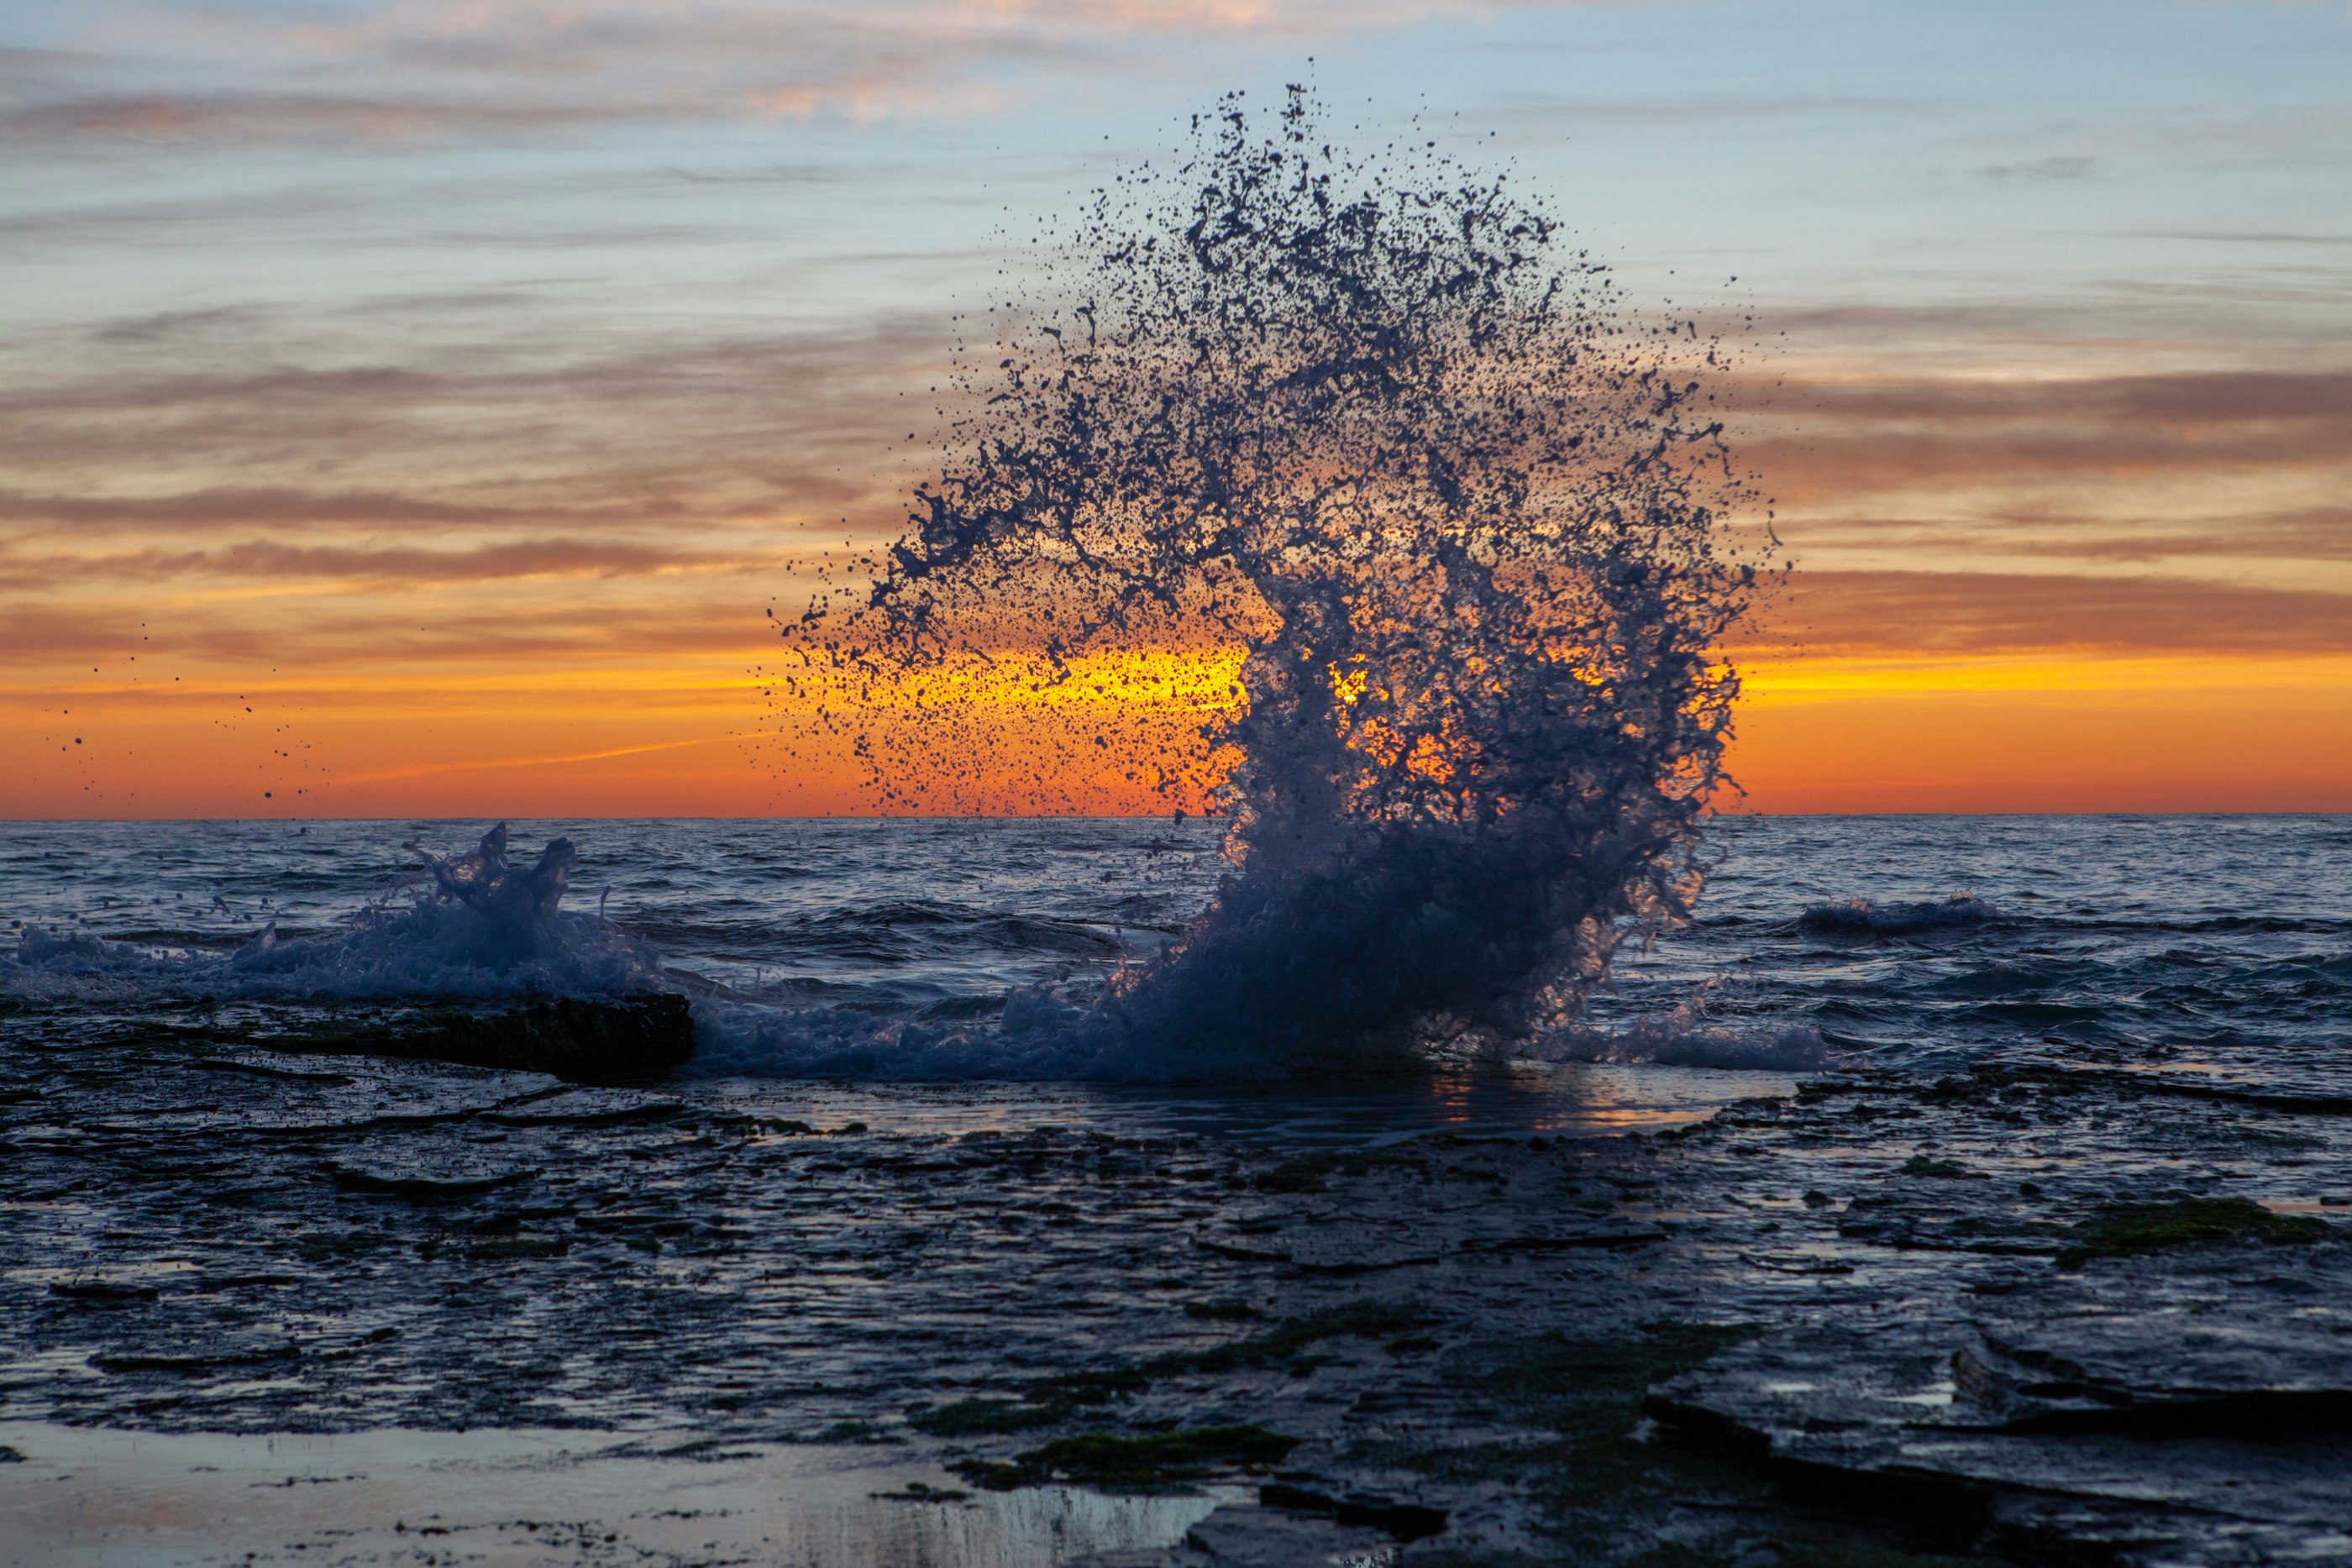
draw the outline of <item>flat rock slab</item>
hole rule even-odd
[[[1394,1561],[1399,1548],[1393,1537],[1381,1531],[1339,1524],[1318,1514],[1245,1504],[1223,1505],[1191,1529],[1180,1545],[1161,1550],[1129,1551],[1088,1556],[1072,1563],[1067,1568],[1364,1568]]]
[[[1977,1322],[1982,1343],[1956,1351],[1955,1377],[1960,1393],[2011,1427],[2143,1433],[2170,1421],[2187,1435],[2273,1438],[2294,1431],[2352,1434],[2352,1254],[2333,1247],[2208,1249],[2191,1260],[2094,1263],[2084,1270],[2003,1296]]]
[[[1638,1247],[1665,1239],[1660,1228],[1607,1217],[1587,1222],[1516,1223],[1425,1224],[1386,1228],[1357,1217],[1309,1218],[1286,1223],[1255,1222],[1203,1228],[1195,1235],[1198,1247],[1233,1260],[1283,1263],[1306,1273],[1348,1275],[1435,1265],[1454,1256],[1502,1256]]]
[[[1651,1390],[1647,1412],[1674,1436],[1759,1462],[1803,1495],[1906,1521],[1923,1544],[2038,1560],[2146,1565],[2290,1561],[2352,1563],[2352,1264],[2335,1249],[2225,1248],[2177,1258],[2100,1261],[2078,1275],[2053,1274],[1990,1297],[1981,1314],[1906,1321],[1886,1317],[1809,1327],[1742,1345]]]
[[[691,1017],[685,997],[666,992],[601,999],[556,997],[503,1009],[426,1009],[404,1016],[267,1037],[262,1043],[289,1052],[375,1056],[443,1061],[475,1067],[547,1073],[573,1083],[620,1085],[656,1082],[686,1064],[696,1049]]]

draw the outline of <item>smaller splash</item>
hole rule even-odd
[[[228,953],[157,947],[26,927],[14,955],[0,955],[0,995],[28,1002],[85,1003],[201,996],[267,1001],[481,999],[530,996],[614,997],[674,988],[655,950],[598,917],[567,912],[559,907],[578,854],[568,839],[552,840],[527,870],[508,863],[508,828],[500,823],[463,856],[423,856],[431,881],[409,888],[404,898],[360,909],[342,932],[319,937],[284,937],[275,924]]]
[[[446,861],[427,854],[424,857],[441,893],[481,916],[484,958],[510,961],[561,945],[562,934],[555,924],[559,905],[579,856],[569,839],[559,837],[545,846],[537,863],[525,872],[511,867],[507,861],[508,825],[502,822],[482,837],[474,852]]]
[[[1971,893],[1960,893],[1940,901],[1895,902],[1883,904],[1862,897],[1808,907],[1798,918],[1799,929],[1811,933],[1858,936],[1904,936],[1950,928],[1983,925],[2000,919],[1999,909]]]

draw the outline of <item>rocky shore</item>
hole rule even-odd
[[[181,1034],[94,1041],[63,1027],[24,1029],[0,1073],[0,1422],[150,1433],[562,1431],[724,1464],[805,1444],[859,1449],[936,1478],[890,1493],[898,1510],[950,1515],[1047,1488],[1160,1497],[1217,1487],[1193,1523],[1094,1563],[1914,1563],[1923,1554],[2122,1565],[2352,1561],[2352,1256],[2344,1106],[2167,1076],[2056,1068],[1825,1076],[1664,1134],[1579,1138],[1429,1133],[1286,1148],[1030,1092],[579,1086],[532,1074],[354,1056],[322,1061]],[[530,1542],[523,1561],[722,1561],[735,1550],[654,1546],[624,1485],[591,1529]],[[275,1542],[280,1561],[391,1560],[362,1535]],[[20,1498],[42,1455],[0,1468]]]

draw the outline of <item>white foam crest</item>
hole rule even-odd
[[[1742,1071],[1810,1071],[1832,1065],[1834,1056],[1818,1030],[1808,1025],[1747,1027],[1648,1020],[1616,1033],[1587,1035],[1553,1053],[1559,1060],[1613,1064],[1639,1063]]]
[[[1983,925],[2001,918],[1999,909],[1972,893],[1961,892],[1946,899],[1882,904],[1862,897],[1807,907],[1799,917],[1799,926],[1809,931],[1865,935],[1903,935],[1952,927]]]
[[[1664,1013],[1647,1015],[1622,1029],[1605,1030],[1580,1023],[1555,1032],[1543,1042],[1541,1053],[1554,1060],[1617,1064],[1638,1063],[1744,1071],[1807,1071],[1832,1065],[1836,1057],[1816,1028],[1807,1023],[1749,1019],[1725,1022],[1715,1015],[1723,987],[1713,982],[1697,988],[1685,1000]]]

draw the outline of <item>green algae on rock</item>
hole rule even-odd
[[[1263,1469],[1280,1463],[1301,1440],[1250,1424],[1230,1424],[1136,1436],[1097,1431],[1056,1439],[1018,1455],[1013,1463],[969,1460],[953,1467],[959,1474],[990,1490],[1003,1490],[1060,1479],[1111,1489],[1148,1488],[1196,1479],[1223,1471]]]
[[[2062,1269],[2076,1269],[2095,1257],[2144,1256],[2169,1248],[2209,1242],[2254,1240],[2275,1245],[2319,1243],[2341,1238],[2343,1230],[2315,1217],[2280,1215],[2257,1203],[2240,1197],[2190,1197],[2160,1204],[2115,1207],[2074,1227],[2083,1241],[2058,1253],[2056,1263]]]

